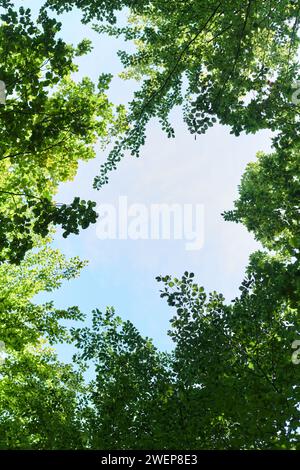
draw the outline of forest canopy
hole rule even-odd
[[[169,0],[49,0],[44,2],[36,19],[25,5],[17,9],[12,1],[2,0],[0,4],[0,81],[5,84],[6,96],[0,107],[0,339],[5,345],[4,359],[0,360],[0,449],[191,449],[300,450],[300,359],[293,345],[300,335],[300,211],[300,140],[299,101],[294,99],[296,82],[300,80],[299,55],[299,25],[300,3],[294,0],[265,1]],[[262,247],[252,254],[237,296],[229,303],[219,291],[207,293],[188,270],[179,277],[157,272],[161,295],[173,312],[168,333],[173,345],[171,352],[160,351],[151,339],[141,334],[133,323],[119,316],[109,306],[104,312],[96,306],[88,323],[89,314],[72,305],[66,309],[57,308],[53,302],[36,303],[37,293],[58,290],[63,281],[75,279],[86,264],[77,257],[68,259],[50,244],[57,226],[62,228],[63,238],[79,232],[97,221],[96,203],[77,198],[65,205],[56,200],[58,185],[76,177],[79,162],[93,159],[99,147],[111,145],[109,155],[94,178],[94,188],[100,190],[109,180],[109,174],[126,154],[142,155],[149,123],[156,117],[169,138],[176,137],[170,119],[170,112],[179,105],[187,130],[198,138],[217,123],[228,126],[234,136],[266,129],[272,131],[272,149],[270,153],[257,152],[256,161],[248,164],[238,188],[238,196],[231,209],[223,212],[225,221],[243,224]],[[76,58],[88,54],[93,45],[87,39],[73,46],[62,39],[60,19],[75,9],[79,11],[81,19],[100,35],[120,36],[135,45],[134,52],[119,51],[124,80],[134,78],[137,88],[131,101],[125,106],[112,103],[107,96],[112,75],[100,71],[97,84],[91,78],[73,79],[77,69]],[[71,363],[65,363],[56,351],[59,344],[71,344],[75,352]],[[119,12],[126,12],[126,25],[119,21]]]

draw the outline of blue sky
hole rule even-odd
[[[168,140],[155,121],[148,126],[146,146],[142,149],[140,160],[129,156],[121,162],[117,171],[111,174],[109,184],[98,192],[92,188],[93,178],[98,173],[101,162],[105,161],[108,152],[99,150],[96,159],[88,163],[80,164],[78,174],[74,181],[61,185],[57,198],[58,202],[71,201],[76,194],[84,199],[94,199],[98,204],[117,203],[119,196],[127,196],[129,203],[184,203],[203,204],[205,213],[204,221],[205,239],[203,247],[200,251],[185,251],[184,241],[150,240],[118,240],[102,241],[97,238],[95,225],[81,232],[79,236],[71,236],[66,240],[57,235],[53,244],[68,256],[77,256],[89,260],[89,265],[84,269],[80,278],[63,284],[59,291],[39,297],[39,301],[52,298],[58,307],[77,305],[87,314],[96,307],[104,310],[107,305],[114,306],[121,317],[131,320],[144,334],[153,338],[155,344],[163,349],[170,348],[170,341],[166,335],[169,319],[174,314],[159,296],[159,285],[154,278],[161,273],[179,276],[186,270],[194,272],[197,281],[207,289],[222,292],[229,301],[237,294],[250,253],[259,246],[241,225],[225,222],[221,216],[222,211],[232,208],[241,176],[248,162],[253,161],[258,150],[270,151],[270,134],[262,131],[254,136],[244,135],[237,138],[229,134],[229,129],[217,125],[195,141],[184,125],[180,108],[171,113],[176,132],[176,139]],[[80,23],[80,14],[76,11],[62,16],[63,28],[61,36],[68,42],[75,43],[86,37],[93,41],[94,49],[88,56],[80,59],[80,71],[75,78],[86,75],[97,81],[99,73],[111,73],[115,75],[108,95],[115,104],[128,102],[138,84],[132,82],[125,82],[116,76],[122,69],[116,52],[125,47],[122,41],[101,36]],[[60,357],[67,358],[69,353],[66,348],[59,348]],[[14,3],[32,7],[33,1],[19,1]],[[42,3],[38,0],[33,3],[35,9]]]

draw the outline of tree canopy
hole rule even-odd
[[[7,94],[5,105],[0,105],[0,167],[1,171],[0,180],[0,261],[19,262],[27,251],[34,246],[36,237],[46,237],[53,224],[62,226],[65,237],[70,233],[78,233],[78,227],[85,228],[96,221],[95,204],[91,202],[81,201],[77,198],[68,205],[60,205],[53,200],[59,183],[75,178],[79,160],[88,160],[95,156],[95,145],[99,140],[105,142],[111,134],[122,128],[124,110],[121,106],[114,114],[113,105],[109,102],[105,94],[110,78],[108,75],[100,75],[97,88],[89,78],[85,78],[79,83],[72,80],[72,73],[76,71],[75,58],[88,52],[92,46],[87,39],[74,47],[67,44],[57,36],[62,26],[58,21],[49,17],[46,12],[41,12],[36,22],[32,20],[30,10],[21,7],[18,12],[11,6],[11,2],[1,2],[0,6],[8,8],[1,14],[0,39],[0,79],[5,83]]]
[[[292,137],[299,139],[298,104],[292,103],[293,84],[299,81],[298,47],[299,5],[298,1],[280,0],[274,4],[268,0],[259,2],[252,0],[227,1],[211,0],[188,0],[183,2],[159,0],[104,0],[100,1],[82,0],[67,1],[63,0],[48,0],[46,5],[60,13],[75,6],[83,11],[83,22],[93,22],[94,28],[101,33],[105,32],[114,36],[123,36],[126,40],[135,41],[136,51],[132,53],[119,52],[124,68],[123,78],[135,78],[142,83],[129,107],[129,118],[130,126],[125,137],[119,140],[95,180],[95,187],[99,188],[108,181],[107,174],[114,169],[126,149],[138,156],[146,137],[146,126],[151,118],[157,117],[170,138],[174,136],[174,130],[169,120],[170,111],[176,106],[182,106],[185,121],[190,132],[195,135],[204,133],[216,122],[230,126],[231,132],[237,136],[243,131],[254,133],[262,128],[280,132],[279,141]],[[118,11],[127,6],[130,14],[128,24],[118,26]]]

